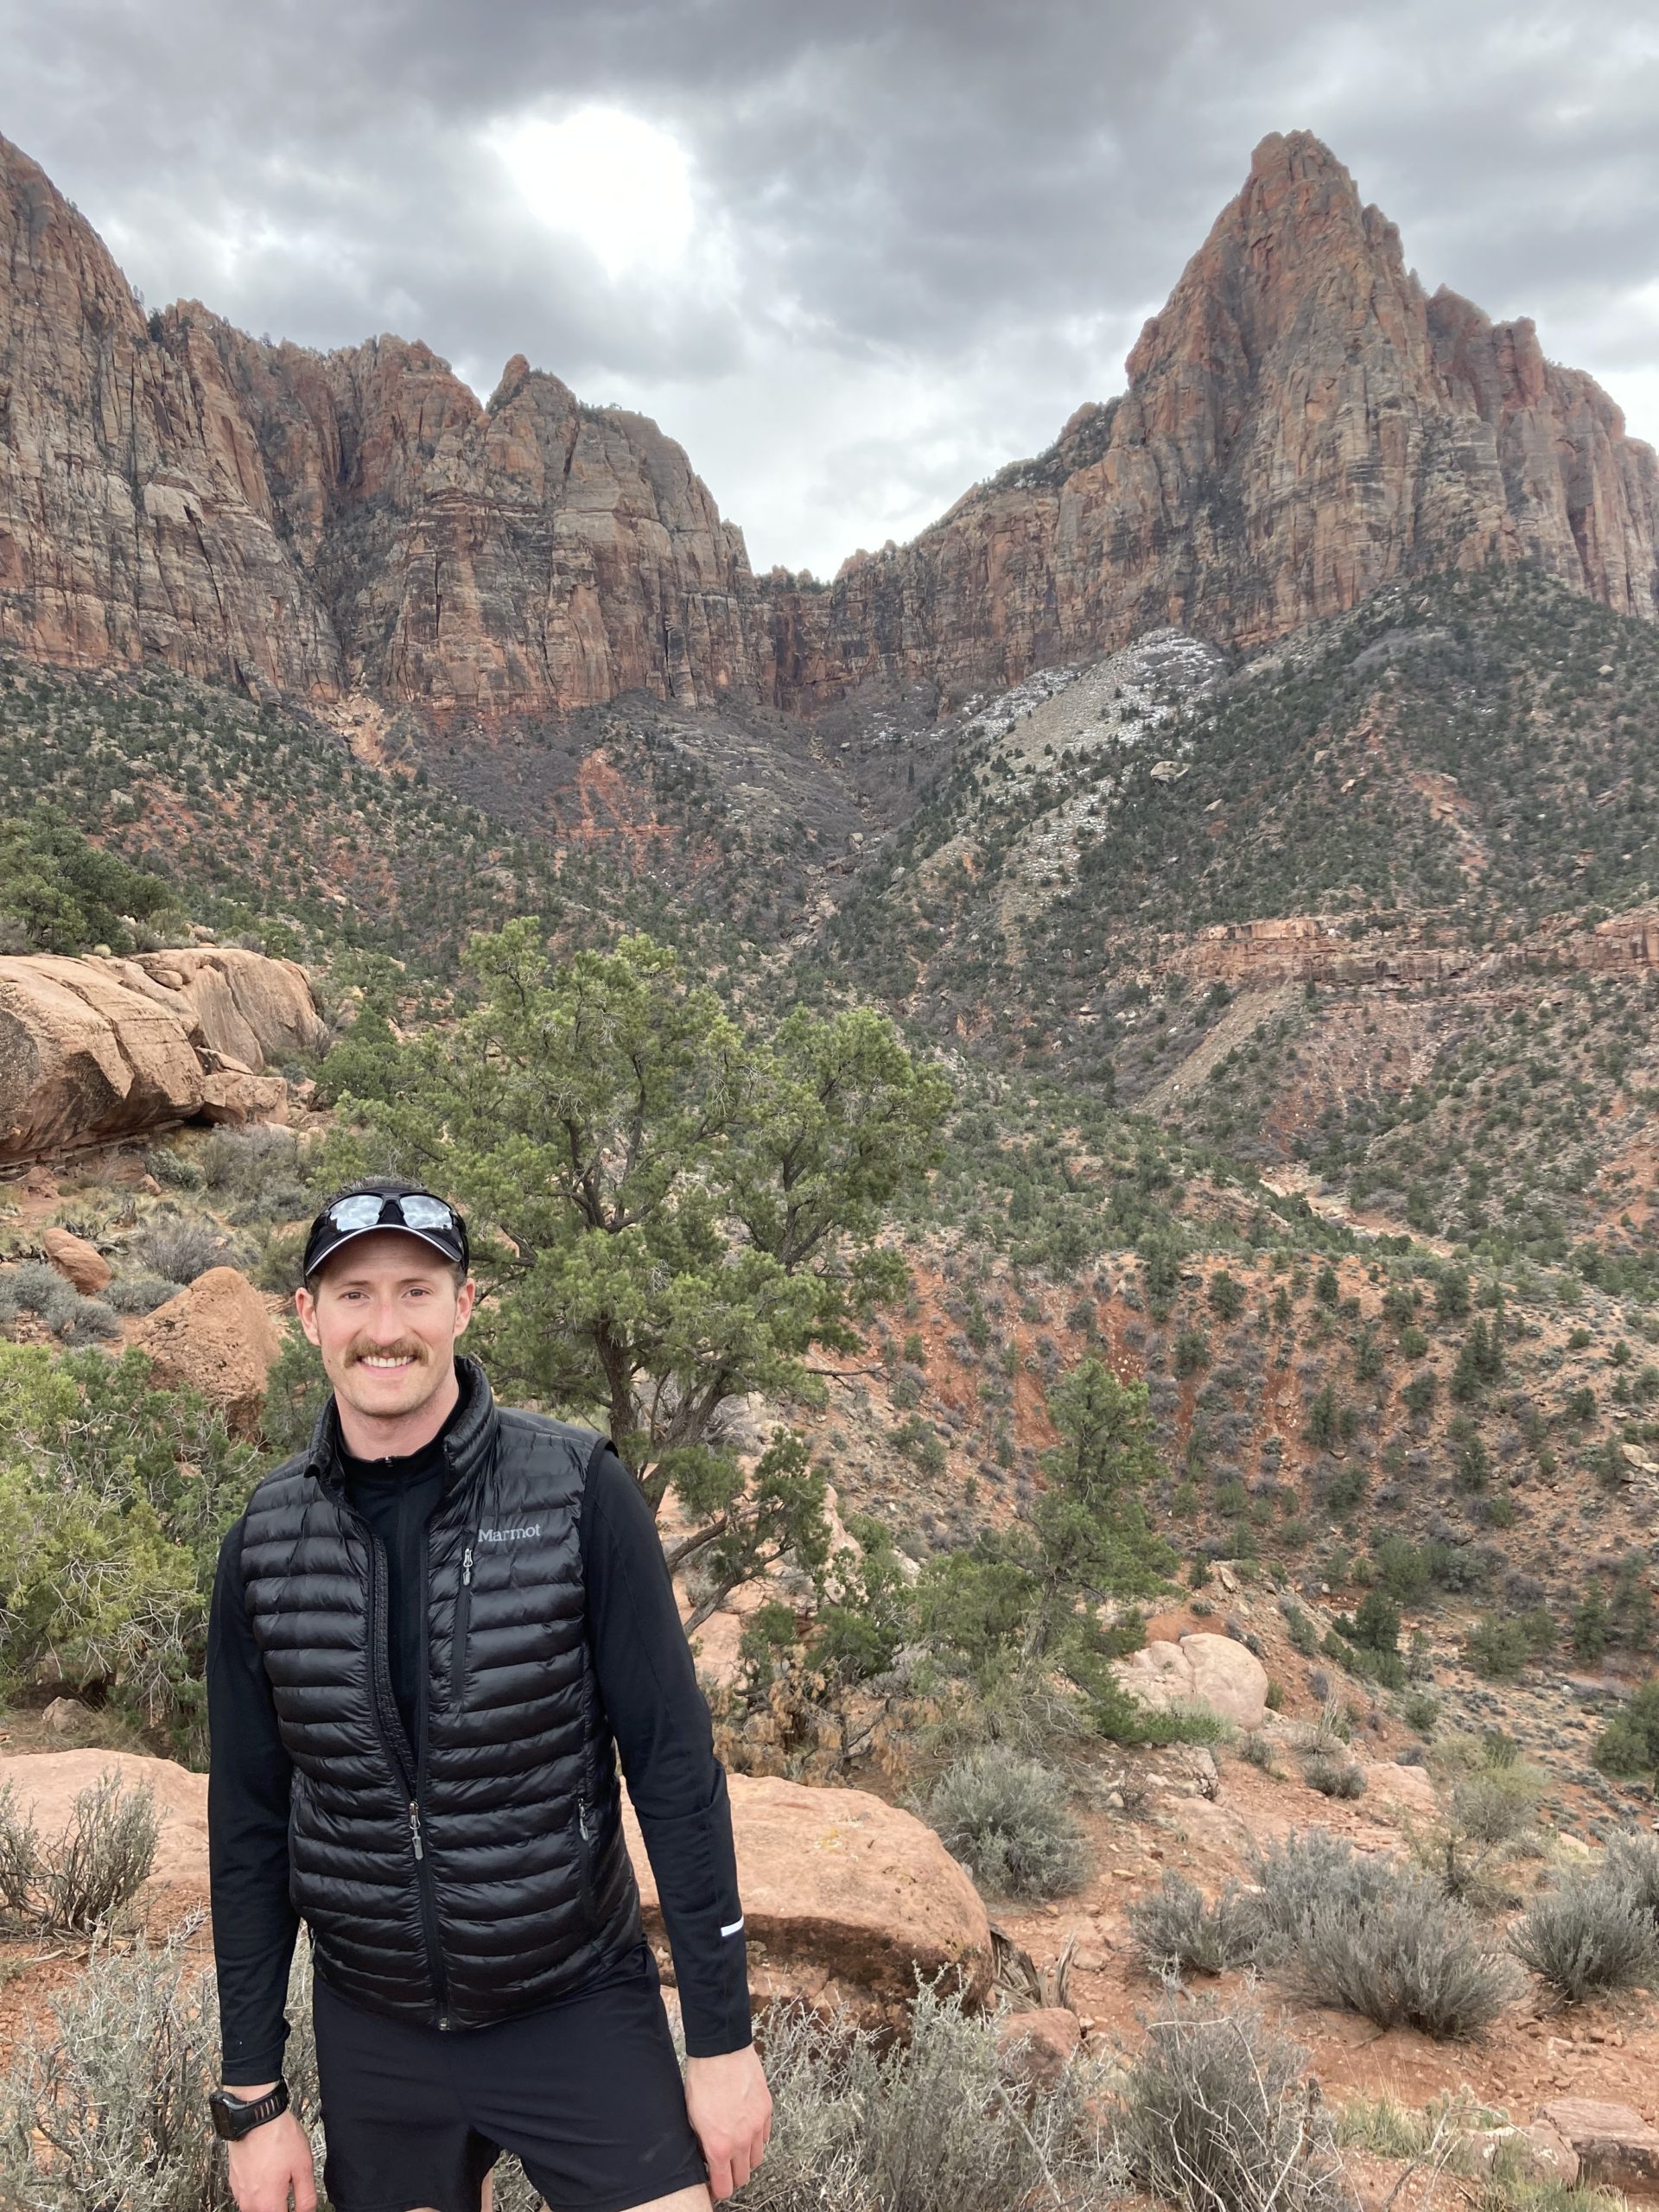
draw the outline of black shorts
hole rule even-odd
[[[481,2183],[503,2150],[514,2152],[553,2212],[620,2212],[705,2181],[705,2164],[687,2118],[681,2074],[663,2005],[654,1959],[643,1944],[639,1969],[541,2011],[485,2028],[448,2032],[364,2012],[317,1981],[313,2005],[326,2146],[325,2190],[334,2212],[480,2212]]]

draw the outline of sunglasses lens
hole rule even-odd
[[[410,1228],[454,1230],[455,1224],[452,1210],[445,1202],[426,1196],[411,1195],[398,1201],[405,1224]]]
[[[364,1194],[349,1197],[340,1201],[330,1209],[328,1217],[337,1230],[345,1232],[372,1227],[378,1224],[385,1201],[379,1194]]]

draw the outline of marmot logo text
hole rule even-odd
[[[537,1523],[497,1529],[480,1529],[479,1541],[484,1542],[504,1542],[540,1536],[542,1524]]]

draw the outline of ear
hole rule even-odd
[[[476,1284],[470,1275],[457,1294],[454,1334],[457,1338],[464,1332],[471,1319],[476,1300]]]
[[[302,1286],[296,1291],[294,1300],[296,1312],[306,1337],[313,1345],[320,1346],[321,1339],[317,1319],[315,1301],[310,1292]]]

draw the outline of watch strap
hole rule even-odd
[[[214,2091],[209,2101],[215,2132],[222,2139],[235,2141],[289,2109],[289,2094],[286,2081],[279,2079],[274,2088],[256,2100],[243,2100],[225,2090]]]

